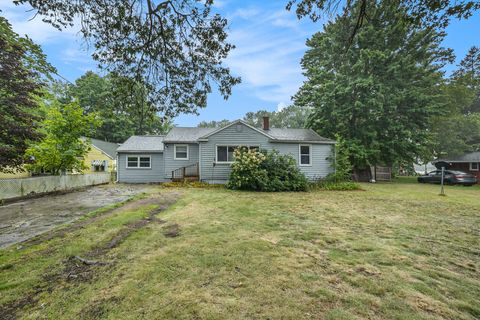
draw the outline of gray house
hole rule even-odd
[[[269,127],[269,120],[265,116],[263,128],[256,128],[241,120],[237,120],[222,128],[200,128],[174,127],[166,136],[132,136],[117,149],[118,176],[117,181],[122,182],[138,183],[147,182],[165,182],[185,179],[198,180],[210,183],[226,183],[230,173],[234,149],[240,146],[269,150],[276,149],[282,154],[290,154],[295,158],[300,169],[308,178],[312,180],[324,177],[332,171],[330,159],[335,141],[321,137],[311,129],[282,129]]]

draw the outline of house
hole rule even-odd
[[[445,159],[439,159],[433,162],[435,164],[436,162],[443,161],[447,162],[451,164],[448,170],[456,170],[465,172],[475,175],[478,181],[480,181],[480,151],[475,152],[467,153],[460,156],[444,158]]]
[[[87,154],[84,157],[84,164],[89,168],[82,172],[84,173],[101,172],[111,172],[116,170],[116,152],[119,144],[91,138],[88,138],[91,142],[91,147]],[[87,138],[83,137],[82,136],[81,140],[86,140]]]
[[[210,183],[226,183],[230,174],[234,148],[241,146],[258,149],[277,150],[282,154],[290,154],[295,158],[301,171],[311,180],[324,177],[332,171],[331,158],[335,141],[321,137],[311,129],[282,129],[269,127],[269,118],[265,117],[263,123],[263,128],[256,128],[241,120],[234,121],[223,128],[175,127],[165,136],[132,136],[117,149],[118,174],[116,179],[120,182],[141,183],[172,181],[186,179],[198,180]]]

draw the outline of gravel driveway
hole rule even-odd
[[[82,190],[60,195],[45,196],[40,198],[24,200],[22,201],[0,206],[0,248],[26,240],[44,232],[48,231],[61,224],[73,221],[87,213],[108,205],[123,201],[135,195],[145,191],[152,186],[144,185],[129,185],[118,184],[114,185],[105,185],[93,187]]]

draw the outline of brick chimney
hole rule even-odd
[[[263,116],[263,130],[269,130],[269,117],[267,116]]]

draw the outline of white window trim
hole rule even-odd
[[[174,147],[174,160],[178,160],[187,161],[189,160],[189,145],[187,144],[175,144]],[[177,158],[176,153],[177,155],[177,146],[185,146],[186,148],[186,154],[187,154],[186,158]]]
[[[306,167],[311,167],[312,165],[312,145],[310,144],[299,144],[299,149],[298,162],[299,166]],[[305,146],[309,147],[309,164],[302,164],[301,161],[301,155],[302,157],[301,151],[301,147],[302,147]]]
[[[128,155],[127,153],[126,158],[126,169],[151,169],[152,164],[152,160],[150,155]],[[149,167],[140,167],[140,158],[149,158]],[[136,167],[132,167],[128,166],[128,158],[137,158],[137,165]]]
[[[218,144],[220,145],[215,145],[215,163],[218,164],[231,164],[235,162],[233,161],[218,161],[218,147],[227,147],[227,159],[228,157],[228,147],[237,147],[235,148],[242,147],[252,148],[254,147],[259,149],[260,151],[260,146],[258,145],[249,145],[237,144],[239,145],[233,144]]]
[[[470,162],[469,165],[469,170],[472,171],[479,171],[480,163],[476,162]],[[477,164],[477,166],[475,170],[472,165],[474,164]]]

